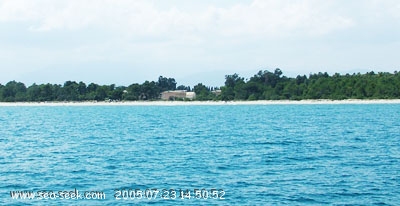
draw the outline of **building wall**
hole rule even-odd
[[[186,98],[193,100],[196,96],[195,92],[186,92]]]
[[[187,97],[187,92],[183,90],[178,90],[174,91],[166,91],[161,93],[161,99],[164,100],[169,100],[169,99],[174,97],[177,98],[187,98],[186,95]]]

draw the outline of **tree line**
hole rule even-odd
[[[144,83],[140,84],[135,83],[128,86],[116,86],[115,84],[107,85],[102,85],[91,83],[87,85],[82,81],[78,83],[75,81],[66,81],[63,85],[57,84],[49,84],[51,83],[36,85],[38,84],[33,84],[27,88],[24,83],[13,81],[11,81],[4,85],[0,85],[0,101],[7,102],[20,102],[31,101],[35,102],[52,101],[103,101],[108,100],[117,101],[128,100],[126,101],[141,100],[151,100],[158,99],[161,92],[169,90],[181,89],[190,90],[190,88],[182,85],[177,87],[177,84],[174,78],[169,78],[160,76],[157,82],[153,81],[145,81]]]
[[[181,90],[192,91],[196,93],[196,100],[220,100],[224,101],[239,100],[291,100],[314,99],[331,99],[335,100],[348,99],[391,99],[400,98],[400,74],[395,71],[394,73],[384,72],[375,73],[374,71],[363,74],[358,73],[341,75],[338,72],[331,76],[327,73],[320,72],[308,75],[299,75],[294,78],[284,76],[281,70],[278,68],[272,72],[267,70],[259,72],[248,79],[239,76],[238,74],[226,75],[224,85],[220,87],[210,87],[199,83],[193,87],[182,85],[178,86],[174,78],[169,78],[160,76],[157,81],[146,81],[141,84],[135,83],[128,86],[102,85],[91,83],[87,85],[83,82],[67,81],[62,85],[58,84],[33,84],[28,87],[22,82],[11,81],[4,85],[0,84],[0,101],[5,102],[21,102],[30,101],[34,102],[53,101],[125,101],[148,100],[156,100],[160,98],[160,93],[164,91],[175,90]]]
[[[290,78],[282,75],[282,71],[278,68],[273,72],[267,71],[260,71],[248,80],[246,81],[241,77],[236,74],[226,76],[225,86],[222,87],[221,100],[292,100],[315,99],[330,99],[334,100],[351,99],[391,99],[400,98],[400,74],[396,70],[393,74],[388,72],[382,72],[376,73],[372,71],[365,74],[356,73],[343,75],[336,73],[331,76],[326,72],[322,72],[311,74],[307,77],[306,75]]]

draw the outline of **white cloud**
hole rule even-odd
[[[398,50],[400,29],[400,3],[396,0],[322,0],[222,0],[217,2],[212,0],[176,0],[170,1],[154,0],[0,0],[0,55],[0,68],[6,76],[1,77],[7,80],[24,73],[41,70],[44,68],[65,71],[57,65],[71,65],[78,70],[85,70],[92,65],[118,65],[125,68],[132,68],[132,77],[139,69],[146,68],[146,74],[156,76],[165,71],[164,75],[175,74],[189,75],[201,72],[232,71],[281,67],[284,71],[291,70],[295,73],[308,73],[310,67],[313,71],[329,69],[357,68],[366,65],[378,65],[385,61],[386,65],[398,65],[398,59],[390,55]],[[383,54],[381,59],[373,58],[374,53],[362,52],[366,50],[377,51]],[[352,58],[354,52],[360,55],[358,59]],[[305,70],[297,72],[298,68]],[[223,76],[217,78],[223,80]]]
[[[164,10],[157,8],[151,1],[107,0],[60,0],[56,1],[48,0],[3,0],[0,6],[0,21],[6,22],[19,21],[25,21],[31,23],[31,29],[35,31],[68,30],[75,30],[89,27],[93,27],[127,33],[131,35],[156,36],[173,36],[206,34],[227,36],[248,35],[252,36],[279,35],[295,32],[302,34],[324,34],[338,29],[342,29],[350,26],[354,23],[351,18],[345,16],[337,15],[329,9],[329,1],[323,1],[307,0],[303,1],[275,0],[255,0],[250,4],[232,4],[226,7],[216,7],[212,5],[205,9],[194,12],[189,12],[179,9],[179,5],[174,5]]]

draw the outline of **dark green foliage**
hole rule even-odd
[[[277,69],[273,72],[265,71],[260,71],[246,82],[236,74],[226,76],[225,86],[222,89],[221,100],[277,100],[281,99],[290,100],[313,99],[331,99],[335,100],[346,99],[377,99],[400,98],[400,76],[397,71],[393,74],[386,72],[381,72],[377,74],[371,72],[364,74],[351,74],[341,75],[337,73],[330,77],[328,73],[309,74],[309,77],[299,75],[295,78],[290,78],[283,76],[281,69]]]
[[[274,72],[266,71],[260,71],[247,81],[242,77],[237,74],[229,75],[225,75],[225,84],[220,89],[220,94],[215,92],[218,88],[208,87],[200,83],[194,86],[193,90],[190,87],[182,85],[176,87],[177,84],[174,78],[159,77],[157,82],[151,81],[146,81],[142,84],[132,84],[127,87],[123,86],[109,85],[100,85],[93,83],[87,85],[83,82],[67,81],[62,85],[54,84],[33,84],[27,88],[22,82],[11,81],[4,85],[0,84],[0,101],[4,102],[45,101],[112,101],[135,100],[155,100],[160,98],[160,92],[177,89],[179,90],[194,91],[196,94],[196,100],[221,100],[225,101],[234,100],[276,100],[329,99],[337,100],[346,99],[389,99],[400,98],[400,73],[396,71],[394,73],[382,72],[377,73],[373,72],[341,75],[337,73],[331,76],[327,72],[300,76],[293,78],[285,77],[280,69],[275,69]]]
[[[160,76],[157,83],[156,84],[159,88],[162,91],[175,90],[176,88],[177,83],[176,82],[174,78],[168,78],[161,76]]]
[[[26,101],[26,93],[27,89],[25,85],[23,83],[14,81],[9,81],[5,86],[1,87],[1,100],[4,101],[9,102],[22,101]]]
[[[127,100],[139,100],[139,97],[141,93],[141,85],[137,84],[131,84],[126,90],[126,92],[124,92],[123,96],[124,98],[122,99]]]
[[[181,85],[179,86],[175,89],[180,90],[191,91],[190,86],[187,86]]]
[[[226,75],[225,78],[225,86],[221,87],[222,92],[221,95],[221,99],[225,101],[233,100],[236,99],[240,99],[239,96],[243,96],[244,95],[240,93],[244,91],[239,91],[243,88],[241,88],[243,85],[244,83],[245,85],[244,78],[239,77],[239,75],[235,73],[236,74],[230,75]],[[236,98],[236,95],[240,95],[238,96]]]
[[[195,86],[194,86],[193,90],[196,94],[196,100],[212,100],[216,97],[215,96],[211,91],[211,89],[206,87],[206,86],[201,83],[199,83]]]
[[[149,100],[158,99],[160,95],[161,90],[154,81],[148,82],[150,81],[145,81],[141,86],[139,98],[139,100]]]

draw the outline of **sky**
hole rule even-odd
[[[201,83],[210,86],[223,86],[226,75],[236,73],[248,79],[260,70],[272,71],[276,68],[280,68],[284,75],[292,77],[319,72],[337,73],[341,74],[374,71],[394,72],[400,70],[400,1],[396,0],[228,0],[59,0],[0,0],[0,83],[4,84],[12,80],[20,81],[28,85],[46,83],[62,84],[68,80],[128,86],[133,83],[142,83],[146,80],[157,81],[159,76],[175,78],[178,84],[192,86]]]

